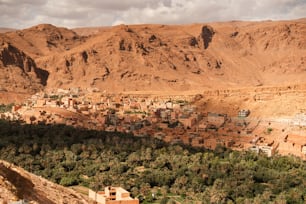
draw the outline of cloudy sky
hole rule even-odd
[[[119,24],[140,24],[147,23],[170,24],[196,23],[203,22],[219,21],[242,20],[264,20],[293,19],[306,17],[306,0],[0,0],[0,27],[19,28],[24,28],[43,23],[50,23],[59,26],[63,26],[71,28],[75,27],[100,26],[107,26]]]

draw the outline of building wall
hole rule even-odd
[[[271,157],[272,155],[272,148],[267,146],[259,146],[260,151],[264,152],[268,157]]]
[[[306,146],[303,146],[302,149],[302,153],[305,154],[306,154]]]
[[[99,203],[100,204],[106,204],[108,202],[106,197],[105,194],[101,194],[97,193],[97,195],[95,201]]]
[[[105,193],[103,192],[94,192],[93,190],[89,189],[89,198],[99,203],[100,204],[106,204],[106,200]]]
[[[94,191],[89,189],[89,198],[95,201],[100,204],[139,204],[139,200],[130,198],[130,193],[124,189],[119,187],[120,188],[113,188],[109,189],[107,186],[105,189],[105,191],[95,192]],[[111,195],[111,192],[116,192],[116,195],[112,196]],[[111,196],[112,197],[116,199],[117,200],[110,200]]]
[[[89,189],[89,198],[95,200],[96,200],[96,192],[92,191],[94,190]]]
[[[209,124],[217,125],[218,126],[222,126],[220,125],[224,124],[226,117],[223,115],[212,114],[208,114],[207,120]]]
[[[190,127],[188,128],[191,128],[194,124],[195,126],[196,120],[197,119],[193,118],[189,117],[191,118],[180,118],[179,121],[180,122],[183,124],[184,128]]]
[[[104,204],[139,204],[139,200],[114,200],[112,201],[108,201]]]

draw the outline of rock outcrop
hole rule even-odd
[[[0,81],[2,85],[5,89],[9,91],[11,90],[23,92],[35,92],[42,89],[46,83],[48,76],[48,72],[37,68],[35,61],[30,57],[20,50],[9,43],[3,43],[0,49],[0,69],[3,71],[0,74]]]
[[[234,87],[270,86],[297,83],[306,83],[306,70],[305,66],[306,54],[306,28],[305,19],[289,21],[239,22],[214,23],[185,25],[124,25],[102,28],[84,28],[86,32],[79,28],[75,31],[46,24],[39,25],[26,29],[0,34],[0,42],[6,43],[6,47],[2,45],[0,62],[1,68],[5,70],[0,75],[0,85],[2,89],[12,90],[12,86],[20,92],[32,92],[41,88],[94,87],[113,92],[136,91],[193,91],[207,89],[221,89],[225,87]],[[20,71],[11,68],[16,66]]]
[[[209,45],[209,44],[212,40],[213,36],[215,33],[215,32],[211,26],[203,26],[202,28],[201,37],[203,41],[204,47],[204,49],[207,49]]]
[[[24,53],[15,47],[10,44],[6,43],[2,48],[0,51],[0,62],[2,62],[3,66],[6,67],[10,65],[19,67],[20,68],[25,72],[35,72],[37,68],[35,63],[34,60],[29,57]]]
[[[32,203],[57,204],[63,203],[67,203],[82,204],[89,203],[87,199],[83,196],[70,189],[64,187],[53,183],[47,180],[35,175],[28,172],[14,165],[4,161],[0,161],[0,203],[7,203],[24,199]]]

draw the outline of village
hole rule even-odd
[[[22,104],[13,106],[12,111],[0,114],[2,119],[6,119],[22,121],[29,124],[63,124],[72,126],[111,132],[117,132],[130,133],[137,137],[142,137],[151,136],[169,143],[181,143],[195,147],[214,149],[217,147],[222,146],[236,150],[249,150],[258,153],[262,153],[271,156],[275,154],[287,155],[291,154],[306,159],[306,117],[305,113],[297,114],[294,118],[280,119],[271,118],[267,119],[252,118],[252,113],[248,110],[241,109],[234,115],[230,115],[226,113],[209,112],[194,105],[194,102],[206,96],[201,95],[185,95],[167,96],[139,94],[113,94],[102,92],[98,89],[82,90],[79,88],[72,88],[67,90],[61,89],[38,93],[34,95]]]

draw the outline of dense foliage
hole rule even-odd
[[[11,111],[14,104],[12,103],[7,105],[5,104],[0,104],[0,113],[9,112]]]
[[[95,189],[99,189],[106,185],[121,186],[132,192],[132,196],[138,196],[148,203],[156,199],[161,203],[170,203],[174,200],[189,204],[193,201],[200,201],[207,203],[305,203],[306,197],[306,162],[294,157],[285,157],[277,156],[270,158],[248,152],[240,152],[232,151],[219,147],[214,151],[195,149],[178,145],[169,145],[152,138],[138,138],[131,135],[119,133],[108,133],[91,130],[79,129],[61,125],[54,126],[42,125],[21,125],[15,122],[0,121],[0,158],[16,164],[34,173],[66,186],[77,185],[83,185]]]

